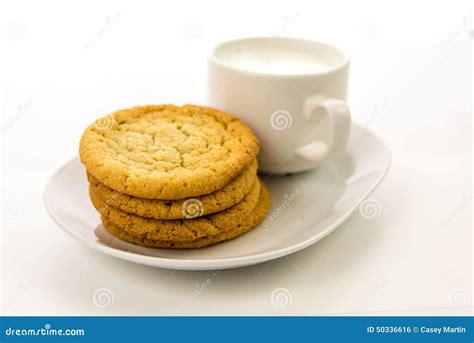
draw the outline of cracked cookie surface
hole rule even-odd
[[[257,166],[257,162],[255,159],[242,173],[232,180],[221,189],[211,193],[193,198],[178,200],[145,199],[132,196],[116,191],[99,182],[96,178],[88,174],[90,185],[96,195],[108,204],[129,213],[144,217],[164,220],[192,218],[218,212],[226,209],[241,201],[250,191],[256,179]],[[193,205],[198,212],[192,213]]]
[[[249,231],[263,221],[269,211],[271,203],[271,197],[266,188],[262,183],[260,194],[256,206],[250,215],[241,223],[223,232],[213,235],[206,236],[191,240],[177,241],[169,240],[165,241],[161,240],[155,240],[140,236],[133,235],[117,226],[106,218],[102,218],[105,229],[118,238],[133,244],[155,248],[169,248],[180,249],[201,248],[238,237]]]
[[[233,179],[256,158],[259,148],[259,143],[251,129],[235,117],[219,110],[203,106],[187,105],[180,107],[172,105],[151,105],[136,107],[115,112],[98,120],[86,129],[81,138],[79,151],[81,160],[87,171],[100,182],[117,191],[142,198],[176,200],[208,194],[221,188]]]
[[[127,213],[110,205],[95,194],[93,188],[89,187],[89,194],[93,205],[102,217],[128,233],[138,237],[155,240],[171,240],[175,241],[186,240],[193,240],[206,236],[215,235],[234,227],[245,220],[252,212],[258,202],[261,187],[260,182],[257,177],[251,190],[240,202],[225,210],[194,219],[160,220],[141,217],[136,215]]]

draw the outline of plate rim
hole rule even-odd
[[[292,245],[276,250],[247,256],[243,256],[228,258],[219,258],[195,260],[160,257],[139,254],[134,252],[120,250],[101,243],[97,241],[93,242],[82,237],[69,228],[57,217],[47,196],[54,179],[66,168],[79,158],[76,156],[65,163],[50,176],[47,181],[43,193],[43,203],[48,214],[59,228],[74,238],[82,242],[91,248],[102,253],[125,260],[160,268],[180,270],[216,270],[236,268],[261,263],[282,257],[299,251],[317,242],[332,232],[351,216],[357,208],[380,184],[389,172],[392,162],[392,154],[386,143],[378,135],[368,128],[359,124],[354,123],[351,125],[364,129],[374,137],[378,141],[385,151],[387,156],[387,162],[382,172],[376,180],[358,200],[336,220],[332,224],[327,226],[322,232]]]

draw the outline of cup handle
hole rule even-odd
[[[304,114],[306,119],[314,123],[321,123],[325,118],[329,117],[330,123],[330,141],[327,143],[320,141],[315,141],[301,147],[295,151],[295,155],[305,160],[313,162],[322,161],[337,151],[345,148],[348,142],[351,124],[351,116],[350,111],[347,105],[344,101],[338,99],[330,98],[318,95],[307,99],[304,105]]]

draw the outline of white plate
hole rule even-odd
[[[231,268],[250,265],[270,260],[296,252],[318,241],[331,232],[354,212],[362,201],[375,189],[385,176],[390,166],[391,157],[389,151],[379,139],[367,129],[354,124],[347,151],[336,156],[317,170],[294,175],[263,178],[268,186],[273,199],[271,212],[266,221],[248,233],[236,239],[205,248],[192,250],[152,249],[138,246],[119,240],[107,232],[100,223],[99,216],[90,203],[87,192],[87,181],[84,169],[77,158],[68,163],[55,173],[46,186],[44,199],[47,211],[56,223],[66,232],[94,249],[113,256],[134,262],[162,268],[189,270],[206,270]]]

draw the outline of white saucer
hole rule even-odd
[[[331,232],[354,212],[362,201],[375,189],[385,176],[390,166],[391,157],[388,149],[378,138],[367,129],[353,124],[348,150],[336,156],[317,170],[293,175],[269,177],[261,176],[268,186],[273,199],[272,209],[266,221],[245,235],[233,240],[202,249],[188,250],[153,249],[138,246],[119,240],[107,232],[100,223],[99,216],[90,203],[87,192],[87,182],[85,170],[77,158],[69,162],[54,174],[46,186],[44,199],[47,211],[56,223],[67,233],[98,251],[123,259],[142,264],[163,268],[187,270],[207,270],[233,268],[254,264],[270,260],[296,252],[318,241]]]

